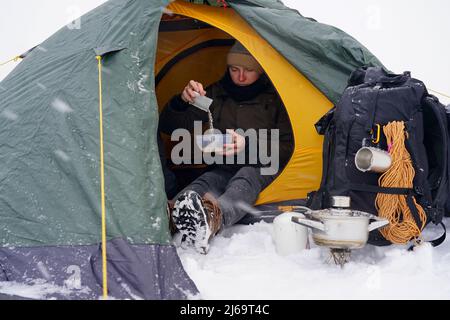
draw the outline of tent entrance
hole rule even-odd
[[[234,38],[223,31],[194,19],[177,15],[170,16],[165,14],[161,22],[159,32],[155,69],[155,73],[156,77],[155,81],[159,110],[175,95],[181,92],[188,81],[194,79],[201,80],[205,87],[219,80],[223,75],[226,69],[226,56],[230,48],[234,42]]]
[[[224,74],[226,67],[225,58],[230,46],[214,46],[202,49],[184,58],[172,66],[169,71],[160,73],[177,55],[190,48],[212,40],[239,40],[260,63],[279,94],[289,115],[295,143],[293,155],[281,174],[271,185],[261,192],[257,204],[263,204],[305,198],[308,192],[317,189],[320,183],[322,164],[322,137],[318,136],[313,125],[325,112],[331,108],[332,104],[315,86],[284,57],[280,53],[280,48],[275,48],[264,39],[232,8],[226,9],[190,3],[176,0],[168,5],[167,10],[175,14],[163,16],[160,28],[156,60],[155,73],[159,80],[156,91],[159,108],[163,107],[173,95],[180,93],[188,81],[196,78],[206,86],[220,79]]]
[[[206,87],[221,79],[227,70],[226,57],[231,47],[236,41],[233,37],[220,29],[198,20],[180,15],[165,15],[162,18],[159,30],[157,53],[156,57],[155,78],[156,94],[160,113],[172,96],[179,94],[190,80],[195,80],[201,82]],[[162,134],[166,163],[170,170],[175,174],[179,191],[206,171],[207,165],[173,165],[170,160],[171,149],[179,142],[171,142],[169,137]],[[174,196],[171,191],[169,197]]]
[[[170,15],[164,14],[160,24],[155,67],[155,79],[156,95],[160,112],[167,103],[174,95],[179,94],[190,80],[200,81],[206,87],[222,78],[226,70],[226,56],[230,48],[235,42],[234,38],[225,32],[210,25],[191,18],[180,15]],[[170,137],[162,134],[162,138],[168,167],[175,174],[179,191],[206,171],[206,165],[184,165],[174,166],[170,160],[170,153],[175,143],[170,141]]]

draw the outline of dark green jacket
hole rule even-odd
[[[284,166],[290,158],[293,148],[293,136],[290,121],[283,104],[280,98],[273,87],[269,86],[267,90],[261,93],[254,98],[250,100],[238,102],[232,99],[223,87],[221,83],[217,82],[206,89],[207,96],[214,100],[210,108],[214,123],[214,128],[220,130],[223,134],[228,129],[242,129],[245,131],[249,129],[254,129],[258,132],[259,129],[279,129],[280,135],[280,144],[279,148],[280,158],[280,166]],[[161,113],[159,126],[161,131],[169,135],[178,128],[183,128],[193,132],[194,126],[194,121],[201,121],[208,124],[208,114],[205,112],[183,101],[179,94],[170,100]],[[248,138],[246,148],[248,153]],[[270,151],[270,140],[268,149]],[[264,139],[259,136],[258,139]]]

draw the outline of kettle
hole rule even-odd
[[[292,223],[292,218],[306,218],[302,213],[294,212],[285,212],[274,218],[273,225],[273,239],[275,244],[276,252],[280,255],[284,256],[296,253],[309,248],[308,228],[299,224]]]

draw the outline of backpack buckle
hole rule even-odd
[[[373,128],[370,133],[371,134],[372,142],[373,143],[376,145],[379,144],[381,136],[381,125],[379,124],[375,124],[376,131],[375,132]]]

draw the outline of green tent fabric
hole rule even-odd
[[[100,242],[100,200],[98,76],[96,55],[104,55],[103,98],[104,112],[107,222],[108,238],[125,237],[133,244],[160,243],[168,244],[170,239],[165,211],[165,197],[156,141],[157,113],[153,71],[158,25],[166,1],[154,1],[150,7],[146,1],[107,1],[107,3],[82,18],[80,30],[64,28],[34,50],[2,84],[4,91],[0,93],[1,110],[18,118],[13,121],[3,117],[1,131],[1,153],[0,186],[2,217],[0,245],[12,244],[20,246],[93,244]]]
[[[163,180],[156,138],[158,116],[157,112],[153,70],[159,23],[166,1],[138,1],[112,0],[83,16],[80,29],[63,28],[28,54],[20,65],[1,83],[0,96],[0,160],[2,164],[0,168],[0,264],[7,280],[24,281],[23,276],[42,278],[39,272],[32,276],[37,257],[51,270],[56,262],[79,265],[87,284],[94,293],[85,297],[93,298],[100,294],[101,277],[92,277],[93,272],[76,258],[85,255],[87,261],[99,259],[98,245],[101,241],[99,104],[97,55],[103,55],[103,117],[105,154],[106,202],[108,250],[108,261],[111,271],[125,260],[130,264],[141,258],[134,253],[149,247],[148,255],[156,255],[154,261],[140,261],[144,271],[147,264],[154,264],[154,279],[144,276],[144,272],[133,276],[144,284],[151,280],[153,292],[138,291],[138,296],[145,298],[186,298],[186,292],[197,293],[196,287],[184,272],[170,240]],[[120,286],[110,283],[111,288],[119,288],[112,295],[116,297],[130,297]],[[165,272],[172,269],[174,275],[166,275],[167,284],[155,285],[163,281],[161,269]],[[125,277],[132,267],[122,266],[117,279]],[[55,275],[55,282],[64,282],[65,268],[61,276]],[[24,258],[26,248],[31,249],[28,260]],[[19,262],[14,266],[12,256]]]
[[[63,298],[98,298],[101,294],[101,231],[99,105],[97,55],[103,56],[103,122],[104,132],[108,255],[110,294],[118,298],[179,299],[199,292],[184,271],[171,241],[166,212],[166,199],[157,141],[158,110],[154,88],[154,66],[160,18],[169,0],[111,0],[82,17],[80,29],[63,28],[31,51],[10,75],[0,83],[0,227],[0,281],[30,282],[43,277],[42,266],[54,272],[46,280],[63,286],[67,279],[67,267],[76,265],[80,268],[82,284],[88,287],[88,293],[76,291]],[[284,56],[331,100],[336,101],[345,87],[348,76],[357,66],[382,64],[355,40],[341,31],[305,18],[275,0],[227,1],[256,31]]]
[[[360,66],[378,66],[383,67],[382,63],[369,51],[365,47],[352,37],[335,27],[317,22],[312,19],[304,17],[295,10],[286,7],[278,1],[270,0],[238,0],[227,2],[267,41],[277,50],[298,70],[308,79],[333,103],[337,103],[347,84],[347,80],[352,72]]]

